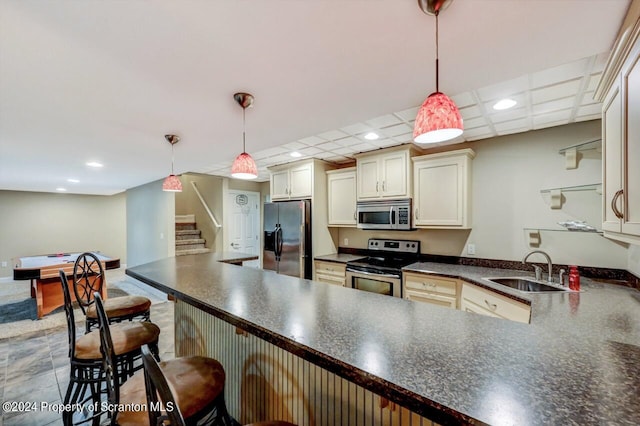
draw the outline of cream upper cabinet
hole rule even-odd
[[[621,34],[614,48],[614,54],[610,57],[596,91],[596,99],[603,101],[602,118],[603,160],[603,230],[606,237],[630,243],[640,244],[640,60],[640,19],[637,15],[640,8],[635,7],[636,16],[627,16],[621,30]]]
[[[401,150],[386,151],[385,153],[371,154],[367,153],[357,157],[357,200],[377,200],[407,198],[411,197],[411,178],[410,159],[411,151],[408,147]]]
[[[270,187],[271,199],[276,200],[299,199],[312,197],[313,182],[313,164],[310,163],[287,166],[283,166],[275,168],[271,171]]]
[[[328,225],[333,226],[355,227],[357,225],[356,216],[356,169],[352,167],[350,168],[327,171],[328,205]]]
[[[413,198],[414,208],[414,226],[428,228],[471,228],[471,186],[472,160],[475,156],[475,152],[470,149],[459,150],[416,157],[412,158],[413,162],[414,190]]]

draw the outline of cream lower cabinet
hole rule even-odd
[[[462,282],[462,286],[460,302],[460,309],[464,311],[494,317],[525,323],[530,323],[531,309],[529,305],[509,298],[475,285],[466,282]]]
[[[413,201],[414,205],[414,226],[425,228],[448,228],[465,229],[471,227],[471,167],[475,152],[470,149],[459,150],[416,157],[412,157],[413,165],[414,191]]]
[[[356,227],[357,223],[356,216],[356,168],[349,168],[327,171],[328,214],[328,226]]]
[[[317,281],[335,285],[345,286],[346,280],[346,264],[316,260],[314,261],[315,273],[315,281]]]
[[[430,275],[405,272],[403,275],[403,294],[405,299],[417,301],[456,309],[458,305],[457,301],[460,287],[460,281],[455,279],[442,277],[437,277]]]

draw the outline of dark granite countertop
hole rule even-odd
[[[334,253],[336,254],[331,254],[318,256],[314,257],[314,260],[334,262],[337,263],[345,263],[366,257],[366,256],[350,254],[342,253]]]
[[[599,283],[583,278],[581,293],[525,295],[506,293],[531,303],[532,324],[523,324],[276,274],[272,272],[219,263],[211,255],[194,255],[166,259],[127,269],[127,274],[301,356],[399,404],[442,423],[455,422],[522,425],[539,424],[640,424],[640,292],[624,287]],[[411,265],[410,270],[458,277],[492,287],[481,277],[494,276],[501,270],[429,263]],[[512,275],[517,272],[502,270],[503,274]]]

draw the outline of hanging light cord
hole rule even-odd
[[[436,44],[436,92],[439,92],[439,50],[438,45],[439,47],[438,38],[438,20],[439,10],[435,10],[436,26],[436,34],[435,38]]]
[[[245,121],[245,117],[246,107],[243,106],[243,153],[246,153],[246,133],[245,128],[246,130]]]
[[[172,155],[171,174],[174,175],[174,143],[171,144],[172,148]]]

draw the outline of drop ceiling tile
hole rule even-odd
[[[270,148],[256,152],[251,154],[254,159],[262,159],[270,157],[281,154],[286,152],[286,150],[281,147],[272,147],[274,148]]]
[[[568,63],[552,68],[531,74],[532,89],[557,84],[561,82],[570,80],[584,76],[588,69],[590,58],[584,58],[579,60]]]
[[[309,146],[313,146],[327,141],[327,140],[317,136],[312,136],[301,139],[299,139],[299,142]]]
[[[479,117],[482,115],[482,111],[478,105],[473,105],[471,106],[466,107],[462,108],[459,108],[462,118],[465,120],[477,117]]]
[[[497,112],[493,112],[493,113],[489,115],[489,118],[492,123],[497,123],[515,120],[516,119],[520,119],[527,116],[527,109],[523,108],[515,108],[513,109],[505,110]]]
[[[560,99],[552,101],[539,104],[533,106],[532,110],[534,115],[561,110],[573,107],[576,101],[575,97],[568,97],[566,98]]]
[[[367,142],[363,142],[363,143],[349,147],[355,152],[364,152],[376,149],[377,147]]]
[[[384,138],[386,139],[379,139],[375,141],[371,141],[371,144],[379,148],[389,147],[391,146],[400,145],[398,144],[400,143],[393,139],[388,139]]]
[[[317,135],[321,138],[329,141],[339,139],[348,136],[347,134],[341,131],[337,130],[333,130]]]
[[[414,121],[418,111],[418,107],[414,107],[409,109],[408,109],[398,112],[395,113],[396,116],[405,121]]]
[[[350,161],[352,161],[352,160],[343,156],[335,156],[325,159],[328,161],[339,163]]]
[[[463,92],[463,93],[451,96],[451,98],[455,103],[458,108],[462,108],[476,104],[476,100],[471,92]],[[417,115],[417,108],[416,113]],[[414,117],[415,119],[415,114]]]
[[[506,134],[516,132],[521,132],[529,130],[528,121],[526,118],[519,119],[500,123],[494,125],[494,127],[499,134]]]
[[[602,109],[602,104],[598,103],[594,103],[592,104],[579,107],[575,117],[586,116],[601,115]]]
[[[344,156],[349,155],[353,155],[356,151],[351,147],[343,147],[332,151],[336,154],[338,154]]]
[[[485,126],[467,130],[468,129],[465,129],[462,136],[466,138],[467,139],[476,137],[481,136],[490,135],[493,133],[490,127],[489,126]]]
[[[291,142],[289,143],[281,146],[285,149],[291,151],[296,151],[307,147],[309,146],[299,142]]]
[[[601,71],[600,73],[592,74],[589,77],[589,81],[587,86],[585,90],[588,91],[595,91],[596,88],[602,76],[602,75]]]
[[[330,151],[338,148],[342,146],[334,142],[326,142],[315,146],[318,148],[324,151]]]
[[[306,156],[312,156],[318,153],[323,152],[323,150],[318,148],[319,147],[309,147],[299,150],[299,152]]]
[[[395,136],[392,139],[399,143],[408,143],[413,142],[413,131],[407,133]]]
[[[567,124],[567,120],[563,120],[561,121],[551,122],[534,125],[533,129],[537,130],[540,129],[558,126],[562,125]]]
[[[582,83],[582,78],[577,79],[554,85],[547,86],[543,88],[537,89],[531,91],[531,99],[533,104],[538,104],[557,99],[573,96],[575,96],[578,92]]]
[[[335,153],[326,151],[325,152],[321,152],[317,154],[316,154],[312,157],[319,159],[327,159],[331,157],[335,157],[336,155]]]
[[[469,119],[465,119],[464,118],[463,123],[465,130],[479,127],[486,126],[487,124],[487,120],[483,117],[475,117],[477,118]]]
[[[476,91],[478,93],[480,100],[485,102],[494,100],[498,100],[506,97],[510,97],[526,91],[529,87],[528,77],[525,75],[514,79],[481,88]]]
[[[413,130],[410,126],[404,123],[400,123],[402,124],[399,124],[381,129],[382,134],[383,134],[388,137],[392,137],[408,133],[408,132],[412,132]]]
[[[570,118],[573,109],[567,109],[560,111],[556,111],[549,113],[537,115],[533,116],[533,124],[534,128],[539,128],[539,126],[548,123],[562,122],[567,123]]]
[[[391,126],[401,123],[401,120],[393,114],[388,114],[383,116],[377,117],[366,121],[366,123],[376,128],[380,128],[384,127]]]
[[[343,126],[340,130],[345,133],[349,135],[355,135],[375,130],[373,127],[364,123],[357,123],[355,124],[344,127]]]
[[[582,97],[582,101],[579,105],[589,105],[595,103],[599,103],[600,105],[602,104],[598,102],[594,99],[595,93],[596,92],[585,92],[583,96]]]
[[[342,147],[347,147],[357,145],[363,142],[359,139],[354,137],[347,137],[339,139],[338,139],[333,142],[335,143]]]

